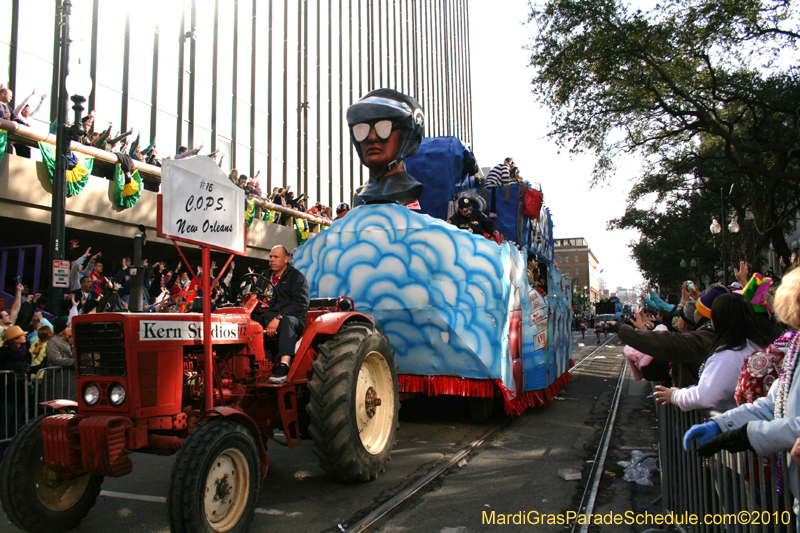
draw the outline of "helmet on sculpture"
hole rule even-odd
[[[413,155],[417,150],[424,135],[424,125],[425,119],[423,111],[419,103],[412,97],[391,89],[382,88],[372,91],[348,108],[346,116],[350,131],[351,139],[361,161],[365,163],[360,144],[368,136],[370,127],[376,127],[378,122],[385,120],[391,121],[393,128],[385,132],[376,130],[380,138],[385,139],[396,129],[401,130],[401,138],[397,155],[383,172],[393,169],[403,160]]]

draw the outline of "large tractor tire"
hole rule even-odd
[[[369,481],[376,478],[388,459],[394,445],[399,416],[399,388],[394,354],[385,335],[374,325],[362,323],[345,324],[330,340],[318,346],[318,356],[312,364],[313,374],[309,384],[310,400],[307,409],[311,419],[309,430],[314,442],[313,450],[323,470],[345,482]]]
[[[171,530],[176,533],[229,533],[246,532],[253,519],[261,480],[258,451],[254,439],[244,426],[228,420],[207,422],[193,432],[179,453],[172,471],[168,496],[168,511]]]
[[[32,532],[60,532],[76,528],[96,502],[104,477],[87,474],[65,480],[48,467],[44,460],[43,443],[41,426],[44,416],[30,422],[20,430],[6,451],[0,470],[0,497],[4,511],[10,520],[21,529]]]

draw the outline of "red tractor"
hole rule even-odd
[[[111,313],[75,316],[72,326],[79,402],[50,402],[60,413],[38,418],[22,428],[8,449],[0,469],[2,506],[12,523],[27,531],[62,531],[75,528],[95,503],[105,476],[118,477],[132,472],[131,451],[177,456],[172,472],[168,496],[169,521],[173,532],[245,531],[253,518],[262,477],[268,473],[266,438],[291,448],[310,437],[323,470],[346,482],[373,480],[382,469],[394,445],[399,407],[397,372],[388,338],[365,316],[354,311],[351,298],[312,300],[287,381],[279,385],[268,382],[274,366],[265,349],[263,327],[250,318],[264,294],[246,294],[241,307],[220,309],[211,315],[212,361],[204,361],[202,314]]]

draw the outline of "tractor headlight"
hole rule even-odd
[[[100,389],[96,384],[92,383],[88,383],[83,390],[83,400],[87,406],[93,406],[97,404],[100,398]]]
[[[109,401],[114,407],[118,407],[122,405],[125,401],[126,397],[126,393],[125,389],[121,384],[115,383],[110,387],[108,392],[107,397]]]

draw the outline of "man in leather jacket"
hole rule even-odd
[[[291,257],[285,246],[279,245],[272,248],[270,254],[270,269],[263,274],[270,283],[266,288],[267,301],[269,305],[263,316],[255,313],[252,318],[263,325],[267,337],[277,337],[279,363],[269,380],[274,383],[282,383],[287,378],[297,339],[303,332],[309,304],[309,290],[308,283],[304,275],[290,264]]]

